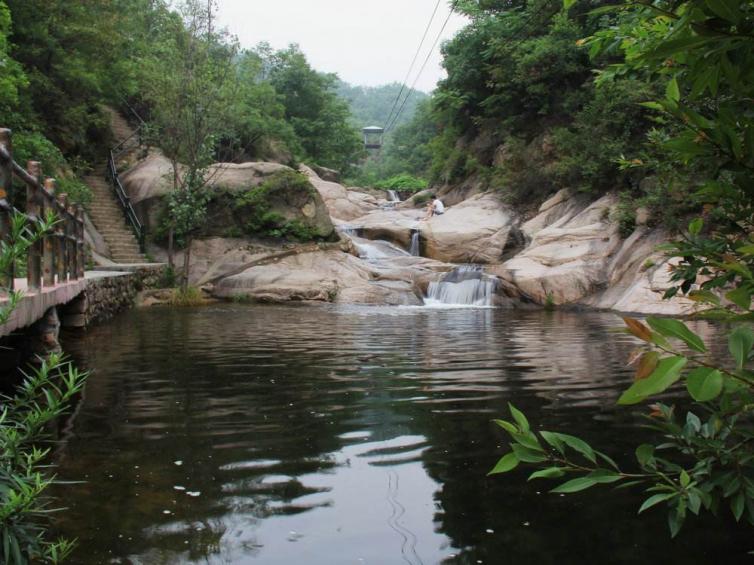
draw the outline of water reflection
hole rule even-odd
[[[748,547],[745,530],[712,521],[699,521],[685,532],[681,542],[668,544],[662,515],[636,520],[637,496],[604,490],[565,498],[544,493],[545,483],[526,483],[524,472],[506,479],[484,477],[502,449],[503,436],[488,422],[512,400],[545,428],[569,429],[608,448],[610,454],[624,460],[642,432],[635,415],[613,405],[628,376],[624,360],[635,343],[629,336],[607,333],[619,320],[610,314],[515,313],[492,310],[426,311],[412,308],[254,307],[230,305],[203,309],[133,311],[64,345],[93,373],[61,459],[61,477],[88,481],[64,492],[69,509],[59,524],[61,533],[81,540],[73,563],[285,563],[330,564],[343,563],[641,563],[662,558],[697,563],[726,554],[727,564],[743,558]]]

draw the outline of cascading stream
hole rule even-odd
[[[419,229],[413,229],[412,232],[411,241],[409,249],[409,254],[413,256],[421,256],[420,249],[420,233]]]
[[[399,196],[396,191],[392,190],[387,190],[388,195],[389,199],[389,202],[395,202],[393,203],[401,202],[401,200]]]
[[[425,306],[434,307],[462,306],[469,307],[492,307],[493,299],[498,283],[498,278],[485,274],[482,266],[474,265],[462,265],[448,272],[440,281],[430,282],[425,300]]]

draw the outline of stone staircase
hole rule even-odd
[[[89,208],[89,215],[94,225],[103,237],[110,251],[110,257],[114,262],[127,264],[146,263],[146,259],[140,251],[138,242],[131,228],[127,223],[124,213],[106,177],[107,165],[104,163],[94,169],[91,174],[83,179],[92,191],[93,198]],[[110,108],[105,108],[110,117],[115,144],[130,137],[134,132],[133,128],[127,122],[118,112]],[[127,153],[120,158],[126,160],[130,155]],[[134,147],[130,153],[138,152],[138,147]]]

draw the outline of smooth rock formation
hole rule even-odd
[[[380,203],[373,195],[353,189],[348,189],[338,183],[323,179],[312,169],[304,165],[300,165],[299,170],[308,176],[310,182],[317,190],[324,201],[330,215],[335,220],[348,222],[364,215],[378,208]]]
[[[369,304],[412,305],[422,304],[419,291],[413,280],[380,279],[380,274],[370,268],[368,264],[351,255],[338,250],[330,250],[292,255],[273,262],[257,265],[238,274],[221,279],[215,286],[213,294],[221,298],[245,297],[262,302],[316,301]]]
[[[213,196],[208,205],[207,220],[202,229],[202,236],[241,236],[248,228],[248,214],[253,212],[258,203],[245,210],[235,205],[234,199],[236,195],[255,188],[267,181],[284,177],[286,173],[294,174],[293,169],[277,163],[262,162],[237,163],[216,163],[209,168],[207,190],[212,192]],[[164,207],[164,198],[172,189],[172,166],[166,157],[158,152],[153,152],[121,176],[122,180],[137,213],[149,231],[154,232],[158,226]],[[324,202],[315,188],[308,182],[281,182],[266,193],[265,202],[271,213],[282,222],[296,222],[317,237],[325,238],[330,237],[334,229]]]
[[[614,196],[608,195],[595,202],[574,216],[558,218],[549,225],[535,232],[532,240],[525,250],[494,270],[495,274],[515,285],[522,293],[543,304],[549,299],[556,304],[572,303],[587,297],[603,287],[608,281],[607,267],[610,257],[622,244],[616,227],[608,222],[610,208],[617,201]]]
[[[512,231],[516,228],[517,219],[515,213],[503,205],[494,194],[487,193],[473,196],[454,206],[448,207],[443,215],[433,217],[429,220],[421,223],[419,227],[423,244],[423,255],[443,262],[484,264],[500,262]]]
[[[358,229],[358,233],[365,238],[373,240],[386,240],[408,249],[410,245],[413,230],[420,228],[420,220],[425,215],[425,211],[421,209],[409,208],[401,209],[395,208],[393,209],[377,210],[349,222],[350,226]]]
[[[583,196],[571,194],[567,191],[561,191],[540,206],[540,213],[521,227],[531,239],[529,245],[520,253],[500,266],[489,269],[506,281],[522,295],[542,305],[550,300],[555,304],[575,304],[627,312],[649,314],[686,315],[694,312],[696,305],[691,301],[680,297],[664,301],[661,296],[670,285],[668,268],[670,263],[655,247],[668,240],[668,233],[640,226],[626,241],[619,236],[616,225],[610,221],[610,211],[617,201],[616,195],[608,195],[590,204],[585,204]]]

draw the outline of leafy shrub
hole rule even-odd
[[[428,186],[428,182],[424,179],[413,176],[407,173],[403,173],[375,183],[375,188],[386,190],[394,190],[408,192],[417,192],[426,189]]]
[[[610,215],[611,221],[617,223],[619,232],[622,238],[626,238],[630,236],[636,228],[636,221],[635,204],[627,194],[623,193],[618,204],[613,209]]]
[[[207,301],[202,292],[198,287],[187,286],[185,289],[181,288],[174,289],[168,303],[173,306],[198,306],[206,303]]]
[[[243,231],[246,235],[281,238],[289,238],[301,241],[310,241],[322,237],[315,228],[307,225],[298,219],[287,220],[279,213],[273,209],[273,203],[276,198],[291,204],[292,195],[296,195],[303,201],[302,195],[312,198],[316,196],[316,192],[305,175],[294,171],[280,171],[272,175],[264,182],[258,186],[236,196],[233,205],[236,215],[243,223]]]

